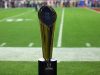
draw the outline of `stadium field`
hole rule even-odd
[[[58,63],[58,69],[57,67],[58,71],[58,75],[100,75],[100,62],[79,62],[75,61],[77,62],[62,62]],[[38,75],[38,71],[37,67],[38,67],[36,62],[21,62],[23,61],[17,62],[18,61],[14,62],[8,62],[10,61],[6,62],[2,61],[1,63],[0,61],[0,75]]]
[[[100,47],[100,38],[99,40],[100,34],[100,25],[99,21],[100,17],[100,14],[89,10],[85,8],[55,8],[55,9],[57,13],[57,18],[55,31],[54,46],[55,47]],[[3,47],[41,47],[40,27],[39,24],[37,13],[34,9],[30,8],[17,8],[13,9],[11,8],[9,9],[0,9],[0,46]]]
[[[54,44],[53,57],[56,58],[57,58],[58,62],[58,72],[57,70],[58,75],[100,75],[100,29],[100,20],[99,22],[100,17],[100,13],[96,12],[96,11],[85,8],[55,8],[55,9],[57,13],[57,18],[55,30]],[[30,8],[12,8],[8,9],[0,9],[0,75],[38,75],[38,71],[37,68],[38,68],[37,64],[38,58],[42,57],[41,42],[40,27],[38,19],[37,13],[34,9]]]

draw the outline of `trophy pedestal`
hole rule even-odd
[[[52,59],[48,62],[46,61],[42,58],[43,59],[39,59],[38,62],[38,75],[57,75],[57,60],[53,59]]]

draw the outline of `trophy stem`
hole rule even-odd
[[[38,14],[39,21],[40,23],[41,35],[42,41],[42,45],[43,59],[38,60],[38,75],[57,75],[57,60],[53,59],[52,58],[53,43],[54,32],[56,19],[57,17],[57,15],[55,11],[52,7],[46,6],[42,6],[39,11]]]
[[[38,75],[57,75],[57,60],[53,59],[52,59],[48,62],[43,59],[39,59],[38,62]]]

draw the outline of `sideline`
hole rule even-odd
[[[100,12],[90,8],[86,7],[87,10],[100,14]]]
[[[100,48],[54,48],[53,53],[53,58],[57,58],[58,62],[63,61],[100,61]],[[39,47],[35,48],[37,47],[33,48],[35,47],[0,47],[0,61],[38,61],[38,59],[42,57],[42,48],[37,48]]]

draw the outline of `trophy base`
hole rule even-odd
[[[38,75],[57,75],[57,60],[53,59],[52,59],[48,62],[46,61],[42,58],[43,59],[39,59],[38,62]]]

